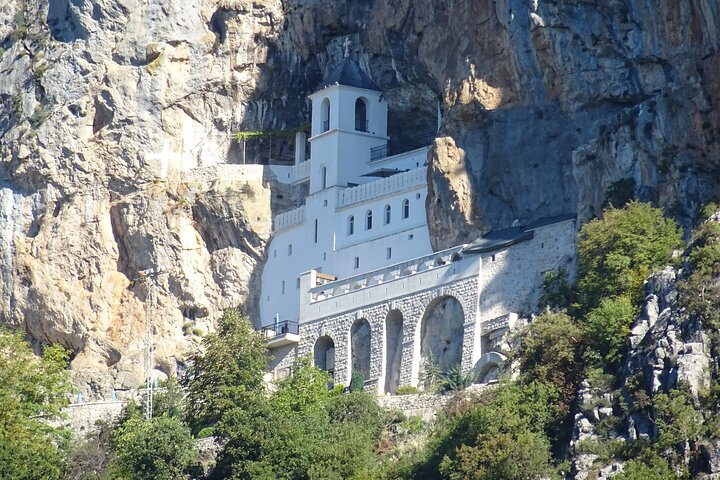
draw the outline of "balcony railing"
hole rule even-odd
[[[357,131],[364,132],[368,132],[369,130],[369,121],[363,118],[355,118],[355,130]]]
[[[261,328],[260,332],[262,336],[268,340],[270,340],[276,337],[287,334],[291,334],[298,335],[298,322],[288,320],[278,322]]]
[[[296,345],[299,343],[300,339],[298,327],[298,323],[293,321],[285,320],[286,321],[279,322],[263,327],[260,331],[261,336],[266,339],[268,348],[273,349],[290,345]]]
[[[370,161],[372,161],[387,157],[389,152],[388,144],[381,145],[381,146],[370,148]]]
[[[322,123],[322,132],[327,132],[329,129],[329,120],[327,120]]]

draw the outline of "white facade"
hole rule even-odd
[[[485,382],[493,379],[506,351],[502,336],[518,322],[518,315],[533,312],[540,294],[544,272],[562,267],[574,271],[575,216],[568,215],[532,225],[493,232],[474,242],[439,252],[432,252],[426,218],[428,147],[387,157],[387,106],[379,90],[333,82],[310,96],[312,107],[311,156],[308,162],[297,156],[295,165],[278,173],[278,180],[293,184],[307,183],[309,193],[303,206],[276,216],[263,274],[260,304],[261,324],[269,327],[268,344],[273,356],[270,367],[278,378],[288,374],[290,366],[299,355],[312,355],[316,366],[331,371],[337,383],[348,384],[354,371],[362,371],[368,390],[393,393],[399,385],[421,385],[424,364],[434,358],[443,368],[475,369],[477,381]]]
[[[385,156],[371,160],[371,149],[378,147],[382,150],[387,144],[387,105],[379,91],[334,84],[311,95],[312,105],[311,158],[278,175],[279,180],[291,183],[309,182],[309,193],[303,206],[275,217],[273,237],[268,249],[268,259],[262,274],[262,293],[260,301],[261,324],[269,325],[278,320],[300,322],[300,275],[311,269],[335,277],[342,278],[381,268],[389,264],[432,253],[425,217],[427,147],[389,157]],[[365,118],[358,118],[356,108],[359,101],[364,104]],[[374,172],[388,177],[366,176]]]

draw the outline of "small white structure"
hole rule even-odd
[[[572,270],[575,228],[573,215],[493,233],[475,242],[440,252],[432,252],[426,220],[428,146],[388,157],[387,105],[380,91],[354,61],[346,56],[312,96],[311,158],[306,161],[298,154],[284,182],[307,185],[309,193],[303,206],[275,217],[267,262],[263,269],[260,314],[274,359],[271,365],[277,376],[284,376],[297,355],[312,354],[316,365],[332,372],[337,383],[348,384],[353,371],[362,370],[368,388],[378,392],[394,392],[399,385],[418,385],[423,363],[431,358],[443,369],[461,365],[464,370],[478,368],[478,379],[491,378],[501,356],[497,338],[514,325],[518,312],[530,312],[537,302],[543,272],[563,266]],[[296,150],[304,152],[303,139],[298,139]]]

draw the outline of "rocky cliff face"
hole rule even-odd
[[[38,341],[59,341],[72,348],[78,379],[98,395],[107,395],[109,386],[135,386],[141,377],[145,319],[151,307],[159,345],[156,368],[170,374],[197,343],[191,329],[208,330],[221,307],[245,303],[252,312],[254,288],[272,213],[293,203],[292,191],[271,194],[272,179],[252,179],[210,170],[191,175],[184,173],[201,167],[241,161],[241,149],[231,139],[232,132],[293,128],[308,120],[306,96],[342,53],[341,42],[350,37],[352,52],[389,99],[393,149],[417,145],[416,135],[436,132],[438,99],[444,109],[441,137],[430,157],[428,207],[434,245],[440,249],[496,227],[575,210],[584,219],[598,213],[607,197],[630,194],[659,203],[687,220],[699,203],[717,194],[720,115],[714,105],[720,93],[719,13],[717,4],[706,0],[650,5],[639,0],[575,1],[499,0],[495,2],[427,0],[195,0],[191,2],[119,0],[8,0],[0,8],[0,172],[1,322],[22,325]],[[247,144],[247,160],[262,161],[287,155],[289,146],[275,139]],[[151,268],[167,273],[138,281],[138,272]],[[150,289],[158,301],[147,302]]]

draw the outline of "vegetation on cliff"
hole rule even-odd
[[[576,284],[564,282],[562,272],[548,276],[546,299],[554,307],[537,316],[517,338],[511,362],[518,367],[514,379],[503,378],[497,387],[477,393],[461,392],[452,398],[431,428],[395,412],[382,411],[373,397],[361,392],[343,393],[343,387],[329,388],[332,379],[305,359],[296,364],[291,375],[269,391],[263,379],[266,361],[264,344],[247,319],[228,309],[219,322],[218,332],[204,337],[204,353],[195,355],[180,385],[170,381],[155,403],[154,418],[147,421],[131,403],[120,421],[98,439],[99,448],[83,456],[73,450],[63,466],[65,432],[37,425],[37,415],[56,415],[61,404],[48,399],[68,394],[63,352],[48,347],[42,360],[14,365],[4,358],[0,371],[7,370],[20,391],[32,392],[31,385],[50,385],[24,399],[25,407],[0,411],[2,421],[23,416],[32,438],[18,448],[35,443],[46,463],[47,478],[95,479],[178,479],[182,478],[241,479],[533,479],[566,477],[574,467],[567,460],[573,456],[591,456],[597,465],[618,462],[625,464],[618,480],[689,478],[703,470],[707,451],[720,434],[715,416],[720,400],[717,368],[712,368],[709,388],[692,389],[683,384],[668,384],[660,390],[652,389],[629,355],[627,337],[640,309],[644,289],[640,279],[671,261],[673,251],[681,244],[678,226],[648,205],[632,202],[621,209],[609,208],[602,218],[584,225],[579,235],[579,272]],[[719,335],[717,317],[720,229],[715,222],[704,223],[693,233],[684,261],[677,298],[684,311],[679,321],[688,331],[703,322],[717,353]],[[200,463],[190,432],[197,437],[214,436],[219,452],[212,463]],[[578,416],[592,415],[591,410],[604,412],[588,438],[573,435]],[[2,352],[20,351],[25,358],[32,354],[17,336],[2,334]],[[652,427],[646,434],[633,437],[622,433],[644,418]],[[583,389],[600,392],[591,406],[577,396]],[[401,446],[402,430],[421,443],[410,449]],[[12,443],[0,443],[0,459],[8,458]],[[72,466],[73,462],[98,466],[83,472]]]
[[[68,430],[56,427],[48,423],[61,418],[61,409],[67,405],[71,389],[68,373],[65,369],[69,353],[59,346],[45,346],[40,358],[35,356],[30,346],[19,333],[13,333],[0,328],[0,479],[34,480],[41,478],[50,480],[61,478],[64,466],[64,452],[67,448],[70,435]]]

